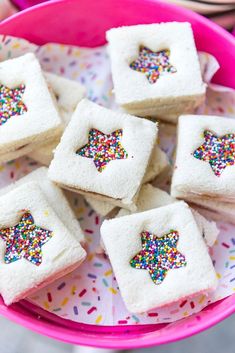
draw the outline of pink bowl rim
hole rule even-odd
[[[63,336],[55,330],[55,324],[50,322],[45,322],[41,323],[34,317],[25,319],[25,315],[21,313],[16,313],[11,307],[3,308],[0,305],[0,313],[4,316],[13,321],[35,332],[63,342],[78,345],[100,348],[115,349],[132,349],[143,348],[175,342],[179,340],[185,339],[191,336],[199,333],[212,327],[233,314],[235,310],[233,306],[229,307],[218,314],[216,317],[207,319],[203,324],[202,320],[200,327],[196,326],[188,327],[186,329],[172,333],[172,331],[166,342],[166,337],[157,336],[149,338],[145,337],[138,340],[123,340],[123,342],[119,341],[118,346],[115,340],[112,340],[111,334],[109,339],[91,341],[91,337],[87,337],[76,335],[74,329],[70,332],[63,332]],[[84,324],[89,330],[93,325]],[[48,313],[53,316],[55,314]],[[139,344],[135,343],[139,340]],[[153,334],[154,330],[150,332]],[[64,330],[63,326],[61,330]]]
[[[230,306],[216,315],[215,317],[209,317],[203,324],[203,319],[200,323],[200,327],[196,326],[188,327],[179,331],[172,332],[166,341],[165,335],[162,339],[161,336],[151,337],[142,337],[137,340],[124,340],[117,345],[116,341],[112,339],[112,336],[109,338],[97,340],[91,340],[90,336],[85,337],[75,333],[75,331],[68,332],[68,329],[63,328],[63,336],[61,332],[57,333],[55,324],[50,322],[40,322],[33,315],[31,318],[27,317],[21,312],[16,312],[13,308],[0,305],[0,314],[17,323],[31,330],[54,339],[73,344],[100,348],[121,349],[131,349],[149,347],[156,345],[161,345],[167,343],[171,343],[194,335],[210,328],[231,315],[235,312],[235,299],[234,301],[234,305]],[[235,48],[235,38],[223,28],[204,17],[190,10],[162,0],[147,0],[157,4],[161,3],[169,9],[172,9],[176,12],[180,12],[190,19],[193,19],[200,23],[210,27],[218,35],[222,37],[230,43]],[[54,0],[39,4],[12,15],[8,18],[0,23],[0,33],[1,31],[1,26],[7,24],[24,15],[36,11],[40,11],[42,7],[52,6],[56,7],[59,3],[72,1],[70,0]],[[93,326],[83,324],[89,328]]]

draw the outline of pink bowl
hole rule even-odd
[[[159,1],[143,0],[67,0],[47,2],[13,16],[0,24],[0,34],[11,35],[25,38],[37,44],[43,44],[49,42],[55,42],[92,47],[104,44],[105,40],[105,31],[112,27],[142,23],[148,23],[166,21],[188,21],[192,24],[198,50],[206,51],[214,55],[221,64],[221,68],[214,78],[214,82],[235,88],[234,64],[235,60],[235,41],[234,37],[210,21],[188,10]],[[111,348],[137,348],[163,344],[185,338],[208,328],[235,312],[235,294],[208,307],[200,313],[186,319],[170,324],[140,326],[104,327],[80,324],[65,320],[23,301],[7,308],[0,299],[0,313],[5,316],[35,331],[59,340],[75,344]]]

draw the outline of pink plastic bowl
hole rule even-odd
[[[235,60],[235,41],[234,37],[210,21],[188,10],[171,5],[164,2],[147,0],[69,0],[61,1],[47,2],[13,16],[0,24],[0,34],[11,35],[25,38],[37,44],[43,44],[49,42],[55,42],[92,47],[104,44],[105,40],[105,31],[112,27],[142,23],[149,23],[165,21],[188,21],[192,24],[198,49],[209,52],[215,56],[221,64],[221,68],[214,78],[214,82],[235,88],[234,64]],[[75,344],[111,348],[138,348],[172,342],[192,335],[208,328],[235,312],[235,294],[208,307],[200,313],[186,319],[171,324],[119,327],[102,327],[75,323],[57,317],[23,301],[7,308],[0,299],[0,313],[5,316],[33,330],[56,339]]]

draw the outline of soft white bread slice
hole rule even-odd
[[[185,202],[177,202],[172,204],[151,210],[104,221],[101,227],[102,240],[112,265],[122,297],[127,308],[131,313],[140,313],[164,306],[185,298],[201,293],[206,294],[216,289],[218,281],[208,250],[191,210]]]
[[[205,99],[206,86],[202,80],[199,61],[192,30],[190,23],[169,22],[165,23],[142,25],[126,26],[112,29],[106,32],[106,36],[108,43],[108,50],[111,61],[111,66],[115,97],[117,103],[123,107],[128,113],[144,117],[157,117],[163,120],[176,123],[179,115],[187,113],[193,113],[195,108],[199,106]],[[170,66],[166,64],[166,69],[160,70],[160,74],[155,83],[150,83],[146,75],[149,73],[148,68],[159,67],[159,62],[152,61],[157,53],[164,50],[168,52],[165,63],[169,61]],[[141,49],[143,46],[152,52],[151,56],[146,55],[141,57]],[[130,66],[139,60],[143,62],[138,62],[138,67],[142,65],[143,69],[134,70]],[[168,68],[173,67],[173,72]]]
[[[60,142],[55,151],[54,157],[49,168],[49,178],[62,187],[88,196],[90,194],[102,201],[109,201],[115,205],[131,209],[135,209],[135,198],[137,198],[140,187],[148,166],[157,137],[158,129],[155,123],[122,113],[109,110],[85,99],[83,99],[78,105],[69,124],[65,130]]]
[[[0,63],[0,90],[1,98],[0,135],[0,162],[8,161],[9,159],[16,158],[30,152],[36,146],[40,143],[48,141],[60,135],[62,128],[62,124],[56,108],[49,90],[39,63],[34,54],[30,53],[17,58],[8,60]]]
[[[50,204],[39,187],[37,183],[31,182],[20,186],[0,197],[0,260],[1,264],[0,269],[0,292],[6,305],[9,305],[24,298],[40,288],[45,286],[77,268],[85,258],[86,252],[53,210]]]

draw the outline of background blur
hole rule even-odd
[[[145,349],[134,350],[132,353],[209,353],[235,353],[235,342],[234,338],[235,334],[235,315],[207,331],[182,341],[162,346]],[[4,318],[0,318],[0,333],[1,353],[83,353],[76,349],[70,345],[61,343],[32,332],[11,322]],[[92,348],[89,353],[96,352]]]

